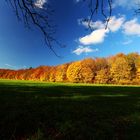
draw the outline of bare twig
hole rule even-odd
[[[92,26],[91,22],[92,24],[93,19],[95,14],[102,13],[100,14],[104,17],[105,25],[106,23],[105,29],[107,29],[108,25],[109,22],[112,14],[112,0],[83,0],[83,1],[88,3],[89,7],[88,5],[90,12],[90,17],[87,19],[83,19],[87,21],[88,21],[88,27],[91,31],[93,30]]]
[[[13,8],[16,15],[18,19],[18,20],[22,20],[24,22],[25,26],[29,28],[33,25],[38,28],[41,32],[43,34],[46,45],[53,51],[56,56],[58,56],[56,52],[54,50],[54,44],[60,47],[64,47],[63,46],[55,37],[54,39],[54,34],[56,30],[56,26],[53,23],[50,18],[54,11],[51,6],[47,3],[46,3],[44,8],[37,7],[35,4],[35,0],[6,0],[12,7]]]

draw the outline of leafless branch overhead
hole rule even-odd
[[[54,11],[51,6],[47,3],[44,4],[44,7],[39,7],[34,3],[37,1],[33,0],[6,0],[12,7],[13,8],[16,15],[18,19],[18,20],[22,20],[24,22],[25,26],[30,28],[33,25],[37,27],[41,32],[43,34],[46,45],[57,55],[55,51],[54,50],[53,45],[55,44],[61,47],[63,46],[58,40],[54,38],[54,34],[56,30],[56,26],[55,26],[50,18]]]
[[[91,24],[94,19],[94,15],[99,14],[101,14],[103,17],[106,24],[105,28],[107,28],[109,20],[110,20],[112,13],[112,0],[82,0],[87,3],[90,11],[90,17],[87,19],[83,19],[87,21],[88,21],[88,26],[91,31],[92,29]]]

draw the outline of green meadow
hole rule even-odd
[[[81,84],[59,83],[50,83],[42,82],[24,81],[0,80],[0,140],[139,140],[140,138],[140,86],[126,86],[104,85]]]

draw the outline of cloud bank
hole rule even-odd
[[[84,45],[89,45],[101,43],[104,41],[106,34],[110,31],[108,30],[103,29],[99,29],[92,32],[92,33],[83,37],[79,38],[79,42]]]
[[[136,35],[140,36],[140,23],[138,23],[138,19],[135,18],[131,20],[126,22],[125,23],[123,27],[123,32],[127,35]]]
[[[116,16],[112,16],[108,24],[108,28],[106,30],[105,28],[105,24],[101,21],[91,22],[91,27],[93,30],[91,33],[83,37],[81,37],[79,38],[79,42],[83,45],[93,45],[101,43],[105,40],[105,36],[106,37],[108,33],[113,32],[115,32],[119,30],[122,26],[125,20],[125,18],[126,17],[122,16],[119,18],[114,17]],[[87,28],[88,26],[88,22],[85,21],[83,22],[80,23]]]
[[[83,53],[95,52],[98,50],[90,48],[89,46],[98,44],[103,43],[105,39],[109,34],[110,33],[114,33],[118,31],[119,30],[121,30],[120,34],[121,33],[125,34],[123,35],[132,36],[136,36],[140,37],[140,24],[137,18],[135,18],[131,20],[126,20],[125,16],[120,16],[118,19],[116,16],[112,16],[108,24],[108,26],[106,30],[105,28],[105,24],[101,21],[91,22],[91,28],[94,30],[89,34],[79,38],[79,44],[81,44],[81,46],[80,46],[75,50],[72,52],[78,55],[82,54]],[[87,28],[89,27],[87,21],[78,20],[79,25],[81,25]],[[127,40],[122,43],[123,45],[127,45],[133,42],[131,41],[133,40]],[[88,44],[88,48],[87,46]]]
[[[118,7],[128,8],[126,9],[130,9],[134,8],[132,9],[136,8],[139,3],[140,5],[140,0],[115,0],[113,4],[113,6],[114,8],[120,6]]]
[[[131,40],[127,40],[125,41],[121,44],[126,45],[130,44],[134,41]]]

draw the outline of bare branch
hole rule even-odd
[[[18,20],[22,20],[24,22],[25,26],[29,28],[33,25],[38,28],[41,32],[43,34],[46,45],[53,51],[56,56],[58,56],[54,50],[54,44],[60,47],[64,47],[63,46],[55,37],[54,39],[54,34],[56,30],[56,26],[55,26],[50,18],[54,11],[51,6],[47,3],[43,6],[45,7],[36,7],[38,6],[34,3],[37,1],[33,0],[6,0],[12,7],[13,8],[16,15],[18,19]]]
[[[88,3],[88,5],[90,12],[90,17],[88,19],[84,19],[84,21],[88,21],[88,27],[91,31],[93,30],[92,27],[91,23],[92,23],[95,13],[96,14],[102,13],[100,14],[104,17],[105,25],[106,23],[105,29],[107,29],[108,25],[109,22],[112,14],[112,0],[83,0],[83,1]]]

